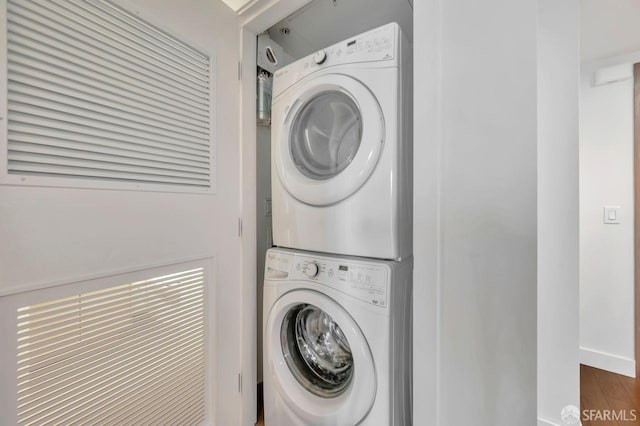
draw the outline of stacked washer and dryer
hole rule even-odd
[[[266,253],[263,320],[265,425],[411,426],[412,204],[411,48],[397,24],[391,23],[314,53],[275,72],[272,111],[272,157],[273,241],[275,246]]]

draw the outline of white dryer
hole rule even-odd
[[[264,287],[263,356],[265,426],[411,426],[411,285],[412,257],[399,262],[369,261],[352,257],[340,257],[283,249],[271,249],[267,252]]]
[[[387,259],[399,259],[412,254],[412,143],[411,50],[398,25],[391,23],[327,48],[284,67],[275,73],[272,110],[272,166],[273,242],[277,246],[332,253]]]

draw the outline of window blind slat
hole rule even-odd
[[[151,424],[164,423],[169,419],[174,424],[193,424],[204,419],[205,369],[204,273],[202,267],[146,280],[125,284],[23,307],[18,309],[19,322],[17,335],[29,342],[29,350],[18,350],[18,373],[17,409],[19,425],[59,424]],[[46,326],[46,321],[75,317],[75,327],[65,327],[64,331]]]
[[[155,140],[159,143],[173,147],[183,149],[188,152],[204,154],[207,155],[210,147],[183,139],[177,139],[162,135],[157,132],[151,132],[145,133],[144,129],[136,129],[132,127],[119,127],[117,122],[101,120],[98,118],[93,118],[81,112],[77,115],[70,112],[61,113],[53,109],[40,106],[38,100],[33,100],[30,105],[16,101],[13,102],[13,109],[9,115],[9,119],[15,118],[15,113],[31,116],[33,124],[37,124],[38,120],[48,120],[47,123],[54,122],[62,122],[57,128],[63,128],[63,125],[72,126],[72,130],[80,131],[84,128],[91,130],[103,131],[107,135],[122,135],[130,136],[135,140],[142,140],[152,142]],[[18,120],[24,123],[24,120]],[[9,96],[11,100],[11,92]]]
[[[102,104],[98,104],[65,94],[61,94],[49,89],[45,90],[22,84],[10,79],[9,101],[31,105],[52,110],[61,107],[74,116],[85,117],[95,120],[107,121],[123,128],[143,129],[152,134],[156,134],[170,138],[177,138],[191,143],[208,147],[208,133],[206,129],[196,130],[188,129],[183,126],[173,126],[169,123],[154,119],[149,119],[138,114],[133,114]]]
[[[118,171],[103,170],[95,168],[80,168],[76,166],[71,167],[53,164],[48,164],[44,165],[33,162],[29,162],[9,161],[9,170],[17,174],[41,175],[46,176],[58,176],[82,178],[99,178],[109,180],[120,180],[132,182],[149,183],[160,183],[178,185],[185,185],[207,187],[210,182],[206,179],[189,179],[153,174],[132,173],[128,172]]]
[[[137,306],[125,305],[109,312],[109,315],[101,315],[97,318],[88,318],[81,323],[83,333],[102,333],[123,331],[144,322],[148,323],[153,322],[159,309],[165,308],[164,302],[147,303],[145,312],[140,314],[132,324],[130,313]],[[19,345],[19,355],[29,355],[29,365],[37,364],[40,356],[46,363],[55,359],[55,349],[67,354],[75,345],[78,331],[76,322],[76,330],[71,326],[38,336],[39,340],[33,340],[27,345]],[[197,293],[186,295],[183,299],[183,309],[194,309],[201,294]],[[168,311],[164,314],[174,313]]]
[[[168,98],[184,107],[190,107],[197,111],[206,110],[208,106],[203,97],[195,95],[189,91],[181,92],[168,82],[154,78],[153,74],[148,76],[141,72],[121,66],[116,63],[94,56],[89,57],[86,53],[64,44],[58,42],[54,39],[28,31],[26,28],[19,28],[9,25],[8,40],[9,44],[8,55],[15,56],[35,57],[44,54],[46,63],[53,63],[56,59],[64,63],[76,66],[104,76],[109,79],[123,82],[136,87],[143,93],[152,93]]]
[[[120,149],[85,143],[85,144],[72,141],[65,141],[51,137],[35,136],[27,134],[15,132],[9,132],[8,138],[15,142],[12,145],[14,151],[23,152],[27,150],[31,150],[59,148],[63,152],[66,150],[74,150],[89,154],[103,154],[107,156],[119,157],[123,159],[127,159],[152,162],[150,163],[165,164],[175,166],[185,166],[194,169],[198,169],[194,171],[208,172],[208,164],[182,159],[178,157],[171,157],[144,152],[126,149]],[[32,152],[39,153],[39,151],[30,151]]]
[[[18,393],[18,401],[21,407],[37,398],[41,398],[49,391],[69,386],[78,381],[83,381],[104,370],[106,361],[114,368],[130,360],[129,351],[124,350],[126,343],[118,342],[108,353],[100,352],[96,355],[79,360],[73,364],[69,364],[64,368],[57,368],[48,372],[49,377],[23,384]],[[153,336],[144,336],[137,344],[139,357],[151,357],[157,355],[155,348],[160,342],[167,351],[176,350],[184,344],[184,339],[198,329],[199,324],[191,323],[188,327],[183,325],[181,333],[163,334],[155,332]]]
[[[98,362],[108,361],[111,357],[116,358],[123,354],[127,354],[132,348],[145,349],[150,343],[155,347],[159,342],[163,342],[171,337],[171,330],[179,329],[186,333],[191,333],[200,326],[193,318],[180,318],[174,311],[166,316],[176,322],[174,327],[162,323],[148,326],[149,334],[140,329],[132,329],[128,335],[132,339],[106,339],[102,341],[96,341],[77,350],[69,352],[67,357],[63,356],[48,362],[44,357],[18,369],[20,382],[18,389],[19,400],[23,401],[31,390],[37,390],[49,387],[55,387],[57,382],[63,380],[69,375],[76,376],[85,371],[85,367],[93,365]]]
[[[153,67],[160,67],[170,72],[173,78],[179,78],[182,83],[185,76],[194,83],[194,87],[198,90],[206,89],[209,81],[202,75],[208,71],[205,56],[202,63],[194,63],[190,61],[180,60],[173,56],[160,51],[152,46],[129,38],[120,31],[112,26],[112,22],[106,19],[106,15],[96,16],[79,5],[67,0],[49,0],[55,5],[69,12],[64,14],[72,23],[77,17],[81,17],[83,26],[89,31],[94,33],[98,32],[106,37],[109,41],[104,44],[104,39],[99,36],[93,38],[100,48],[107,45],[113,48],[109,50],[116,55],[120,53],[118,48],[133,56],[143,57],[145,61]],[[129,60],[125,54],[122,59]],[[41,6],[48,7],[46,3]]]
[[[19,65],[13,67],[13,72],[8,75],[9,82],[17,83],[22,87],[39,88],[46,84],[47,90],[52,93],[59,95],[76,98],[80,101],[97,105],[96,100],[100,100],[100,105],[111,110],[120,111],[132,114],[164,124],[168,123],[179,128],[183,128],[206,136],[210,130],[205,122],[195,120],[188,117],[181,117],[177,120],[174,114],[170,116],[158,108],[154,108],[132,99],[124,103],[121,97],[109,94],[101,90],[95,90],[78,83],[49,75],[45,76],[37,71],[30,71],[31,76],[22,74]],[[40,75],[47,79],[36,77]]]
[[[158,384],[159,379],[177,369],[185,367],[178,365],[163,365],[172,356],[189,357],[201,350],[201,348],[192,349],[198,344],[196,343],[181,350],[177,350],[173,355],[165,356],[160,356],[151,363],[139,363],[134,359],[129,358],[128,369],[123,371],[105,367],[100,377],[88,377],[84,380],[72,383],[65,387],[58,387],[38,401],[34,401],[19,408],[19,413],[28,413],[31,417],[24,420],[40,423],[44,421],[54,421],[64,416],[66,421],[73,421],[78,414],[95,405],[110,403],[109,398],[117,395],[119,390],[127,386],[131,375],[146,376],[142,384],[153,386]],[[96,401],[96,396],[103,394],[103,388],[106,384],[110,385],[112,392],[108,397]],[[132,353],[130,357],[137,357],[138,353]],[[51,399],[55,399],[55,404],[51,404]]]
[[[111,99],[123,99],[137,101],[153,107],[152,112],[159,114],[170,114],[178,119],[183,120],[191,118],[204,126],[208,126],[208,118],[207,111],[193,107],[188,104],[181,103],[160,90],[146,88],[134,80],[124,78],[120,79],[116,74],[105,74],[102,70],[98,72],[49,55],[43,54],[35,50],[31,50],[27,53],[17,54],[10,52],[8,58],[12,64],[11,72],[18,73],[49,81],[59,82],[60,80],[77,83],[97,90],[90,92],[97,94],[97,99],[111,95]]]
[[[51,136],[56,139],[64,139],[81,143],[85,142],[106,147],[114,147],[133,150],[146,153],[162,154],[204,163],[208,165],[209,159],[201,157],[204,152],[182,146],[169,143],[158,142],[154,144],[153,141],[134,137],[124,134],[117,134],[83,125],[44,117],[38,117],[31,114],[14,111],[10,117],[11,121],[8,126],[8,130],[43,137]],[[53,147],[56,143],[48,143]]]
[[[180,282],[179,295],[189,294],[199,283],[202,277],[198,275],[186,276],[178,281],[171,280],[156,282],[140,288],[133,286],[104,294],[90,299],[85,297],[67,300],[59,304],[49,306],[32,315],[24,314],[18,317],[23,320],[18,324],[20,327],[28,325],[29,335],[20,338],[21,343],[39,335],[44,330],[49,330],[52,324],[57,326],[66,322],[69,318],[74,319],[73,310],[82,302],[83,316],[99,315],[127,303],[137,303],[158,296],[166,296],[176,283]],[[142,293],[135,300],[131,296],[133,292]]]
[[[169,425],[174,424],[190,412],[193,415],[201,415],[204,400],[203,396],[195,393],[190,385],[194,382],[201,386],[197,378],[200,374],[199,368],[203,368],[200,366],[184,378],[177,378],[175,385],[180,390],[181,398],[174,400],[166,397],[166,394],[160,396],[157,404],[155,413],[147,419],[145,413],[140,413],[131,407],[126,411],[117,412],[115,409],[111,411],[116,415],[109,419],[110,423],[115,424],[121,423],[124,419],[131,418],[134,423],[139,424],[143,423],[154,424],[165,424]],[[149,398],[156,398],[158,394],[161,394],[162,389],[151,390]],[[142,403],[148,399],[141,395],[131,395]],[[164,386],[172,386],[171,382],[166,382]],[[196,424],[198,423],[187,421],[186,424]]]
[[[101,422],[104,417],[104,424],[121,424],[131,419],[131,424],[179,424],[167,422],[167,419],[157,419],[158,415],[163,409],[175,402],[173,409],[182,411],[181,419],[185,419],[189,414],[193,415],[197,414],[202,416],[202,408],[192,402],[202,400],[203,396],[193,391],[203,386],[200,377],[202,373],[202,367],[198,365],[189,370],[184,371],[182,377],[173,375],[165,378],[158,387],[148,387],[142,386],[132,389],[128,392],[115,395],[108,410],[105,410],[104,416],[93,416],[92,421]],[[149,406],[149,410],[141,414],[131,403],[145,404]],[[167,396],[168,388],[174,390],[178,397],[171,398]],[[184,420],[184,424],[195,424]],[[183,410],[189,410],[185,414]]]
[[[149,79],[158,85],[165,84],[175,86],[176,91],[184,91],[205,102],[206,98],[202,93],[206,93],[207,87],[206,77],[200,77],[202,83],[194,83],[188,72],[182,72],[182,77],[165,69],[166,64],[159,62],[155,67],[150,64],[146,64],[142,56],[128,50],[124,43],[119,46],[100,34],[95,34],[94,31],[67,18],[48,11],[43,7],[49,3],[31,3],[20,6],[11,5],[8,9],[11,13],[8,28],[10,34],[20,34],[55,49],[72,54],[80,58],[91,55],[93,63],[105,65],[110,63],[110,68],[117,70],[123,70],[143,76],[147,75]],[[116,49],[112,48],[110,44],[115,45]]]
[[[102,188],[108,182],[125,183],[135,189],[192,188],[199,191],[211,189],[214,179],[212,115],[213,111],[212,86],[214,79],[209,56],[107,1],[52,0],[47,2],[7,0],[8,141],[8,175],[31,175],[60,184],[65,177],[73,187],[80,181],[89,186],[93,180]]]
[[[31,154],[38,154],[44,157],[49,155],[92,161],[153,168],[159,170],[167,170],[168,175],[175,170],[180,170],[194,173],[198,175],[209,172],[207,168],[195,167],[173,163],[166,163],[161,161],[157,161],[133,158],[127,156],[111,155],[99,153],[93,153],[89,151],[81,150],[70,150],[53,146],[45,146],[34,144],[25,144],[15,143],[12,147],[12,153],[21,153],[28,157]]]
[[[22,378],[35,371],[39,371],[39,377],[49,380],[44,374],[50,370],[59,371],[60,367],[69,364],[77,354],[87,355],[97,348],[102,348],[105,343],[116,343],[120,341],[123,332],[128,332],[134,335],[142,324],[152,329],[156,328],[160,335],[164,324],[153,325],[155,319],[149,314],[146,318],[138,319],[135,324],[114,323],[110,329],[103,328],[96,330],[95,334],[81,340],[80,343],[72,341],[53,342],[45,348],[38,348],[22,352],[20,356],[22,361],[18,363],[18,371]],[[169,311],[166,315],[179,325],[188,320],[181,317],[181,312]],[[194,302],[184,307],[186,313],[191,313],[194,309]],[[34,384],[33,379],[29,385]]]
[[[10,165],[14,163],[29,164],[37,164],[57,166],[61,166],[71,168],[113,171],[134,174],[154,176],[161,176],[191,179],[201,179],[203,174],[174,170],[165,170],[155,167],[138,166],[115,162],[111,162],[103,160],[98,161],[86,160],[80,158],[64,157],[57,153],[55,156],[47,155],[16,152],[10,149],[8,156]]]
[[[147,374],[144,381],[132,381],[125,378],[113,378],[109,383],[112,387],[112,392],[108,395],[103,395],[103,390],[86,388],[78,389],[76,395],[68,395],[62,394],[56,395],[56,405],[52,406],[46,403],[38,408],[29,411],[29,417],[25,417],[25,423],[30,424],[42,424],[52,422],[56,424],[62,420],[67,424],[82,419],[90,412],[96,410],[101,411],[102,404],[109,404],[115,399],[125,397],[124,403],[128,405],[131,401],[131,395],[141,390],[154,388],[154,383],[161,383],[169,377],[176,380],[175,374],[184,373],[187,368],[186,366],[172,367],[179,370],[175,373],[167,367],[163,369],[147,371],[143,368],[138,368],[139,372]],[[176,352],[176,355],[193,356],[193,353]],[[103,401],[96,401],[97,394],[101,396]],[[102,412],[99,417],[103,417]]]
[[[85,314],[89,312],[102,309],[105,305],[126,300],[133,300],[131,297],[132,292],[144,292],[145,297],[158,289],[173,289],[176,284],[180,283],[180,287],[175,290],[185,291],[189,285],[202,279],[202,275],[197,271],[189,271],[179,275],[171,275],[157,279],[110,288],[107,291],[95,292],[91,295],[82,295],[81,299],[83,311]],[[37,311],[33,310],[28,313],[21,314],[17,317],[25,322],[18,323],[19,326],[29,324],[29,331],[40,329],[39,322],[45,322],[49,323],[59,318],[70,311],[70,308],[78,306],[79,301],[77,296],[76,296],[38,305]]]
[[[162,31],[157,30],[154,26],[132,14],[125,11],[113,4],[105,2],[101,0],[68,0],[94,14],[98,13],[116,29],[127,34],[128,37],[137,40],[140,45],[147,45],[150,50],[156,48],[164,52],[171,57],[180,58],[182,62],[187,62],[191,63],[195,66],[200,66],[203,70],[207,70],[208,66],[208,56],[185,44],[173,37],[169,36]]]

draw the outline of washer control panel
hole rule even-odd
[[[385,265],[348,259],[343,259],[316,257],[290,253],[286,253],[269,250],[267,254],[265,269],[265,278],[271,280],[316,282],[320,285],[327,286],[376,306],[387,307],[388,303],[388,287],[389,269]]]

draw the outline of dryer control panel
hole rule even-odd
[[[274,80],[273,96],[275,97],[292,84],[296,82],[318,70],[338,65],[385,61],[385,66],[398,66],[399,36],[400,29],[397,23],[390,23],[315,52],[284,67],[275,73]]]
[[[360,261],[349,258],[345,259],[320,256],[309,256],[301,254],[269,250],[267,254],[265,269],[265,279],[269,280],[314,282],[320,285],[327,286],[376,306],[387,307],[389,302],[388,297],[388,285],[390,270],[382,261],[380,263]]]

